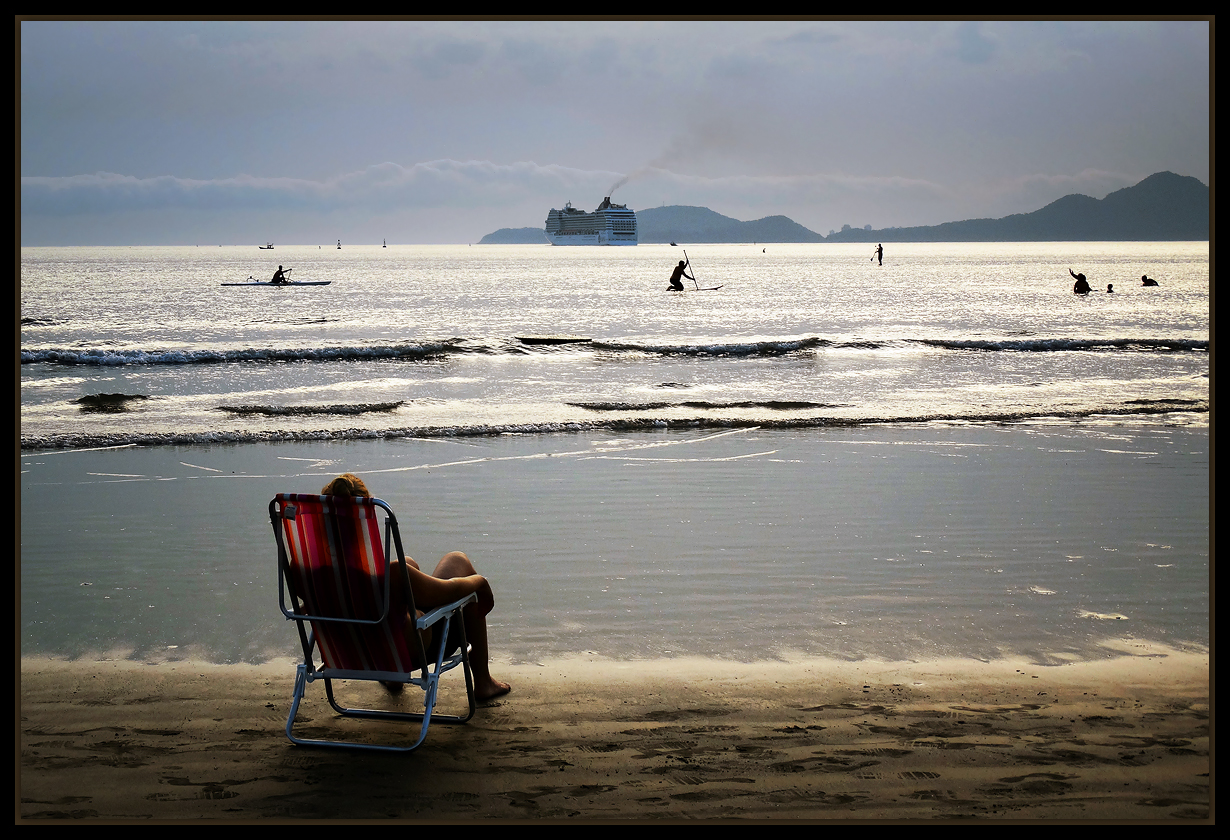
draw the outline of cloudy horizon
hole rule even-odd
[[[541,227],[549,209],[569,202],[588,211],[606,195],[637,209],[695,204],[744,221],[782,214],[819,233],[850,226],[902,227],[1030,212],[1071,192],[1100,198],[1164,169],[1210,182],[1210,23],[1194,22],[141,22],[20,22],[21,245],[326,243],[465,243],[503,227]]]

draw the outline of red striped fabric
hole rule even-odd
[[[287,579],[297,612],[310,615],[372,620],[382,615],[387,574],[378,508],[369,498],[281,494],[282,507],[295,506],[294,518],[283,516],[282,521],[288,561]],[[416,667],[403,633],[406,609],[400,586],[394,580],[391,594],[389,618],[376,626],[317,621],[311,623],[325,667],[332,669],[407,672]]]

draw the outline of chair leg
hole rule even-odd
[[[297,667],[291,707],[289,713],[286,726],[286,734],[293,743],[304,743],[296,738],[293,733],[293,728],[298,709],[306,691],[306,666],[300,663]]]
[[[298,664],[291,708],[287,719],[286,732],[289,740],[298,745],[341,747],[393,752],[411,752],[424,742],[430,724],[433,720],[451,724],[465,723],[473,717],[476,711],[476,704],[472,671],[469,658],[469,644],[463,644],[461,651],[462,658],[461,665],[465,676],[468,711],[464,716],[458,715],[435,714],[441,671],[427,674],[423,713],[417,713],[344,707],[338,702],[333,690],[332,679],[323,677],[328,701],[337,714],[348,717],[420,723],[420,732],[414,744],[407,747],[399,747],[336,741],[298,738],[294,735],[293,730],[298,708],[306,693],[306,688],[310,681],[306,664]]]
[[[299,705],[304,696],[308,682],[306,666],[298,665],[291,709],[287,723],[286,732],[289,740],[296,745],[361,749],[385,752],[413,752],[425,741],[430,715],[430,709],[423,715],[389,712],[381,712],[374,710],[342,709],[335,701],[332,695],[331,681],[326,679],[326,687],[330,702],[341,714],[354,717],[402,720],[407,721],[423,721],[417,740],[411,745],[403,747],[352,742],[298,738],[292,732]]]

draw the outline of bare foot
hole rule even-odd
[[[475,691],[476,699],[480,701],[487,701],[511,692],[511,685],[488,677],[488,680],[478,682],[475,687]]]

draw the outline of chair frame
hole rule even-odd
[[[420,665],[401,671],[328,668],[316,634],[330,632],[319,625],[379,626],[389,621],[392,580],[391,567],[394,556],[401,560],[402,586],[410,616],[416,614],[400,533],[395,515],[387,503],[376,498],[289,494],[279,494],[269,503],[269,514],[278,548],[279,607],[287,620],[295,620],[305,660],[297,666],[293,697],[286,725],[286,735],[294,744],[376,750],[388,752],[412,752],[424,742],[431,721],[455,724],[465,723],[475,715],[476,703],[462,608],[478,599],[474,593],[417,618],[415,625],[419,631],[438,624],[439,644],[435,656],[430,658],[419,633],[413,633],[415,644],[407,647]],[[321,505],[321,515],[337,517],[341,507],[368,507],[372,517],[378,516],[376,509],[385,511],[384,542],[374,554],[381,564],[378,571],[383,580],[383,605],[381,615],[374,619],[309,614],[301,604],[309,604],[294,589],[304,558],[296,556],[300,547],[294,539],[288,539],[301,505]],[[338,714],[348,717],[421,723],[418,739],[410,747],[297,737],[293,731],[298,710],[308,684],[323,679],[329,703]],[[425,692],[423,713],[414,713],[347,707],[338,703],[333,687],[333,680],[362,680],[416,685]],[[440,676],[461,665],[466,681],[468,713],[464,715],[435,714]],[[460,647],[454,654],[446,650],[450,625],[456,618],[460,627]],[[328,545],[333,563],[338,561],[332,540]],[[392,627],[393,632],[401,633],[401,627]],[[316,653],[320,653],[320,665],[316,664]],[[378,540],[378,530],[373,536],[373,544]]]

